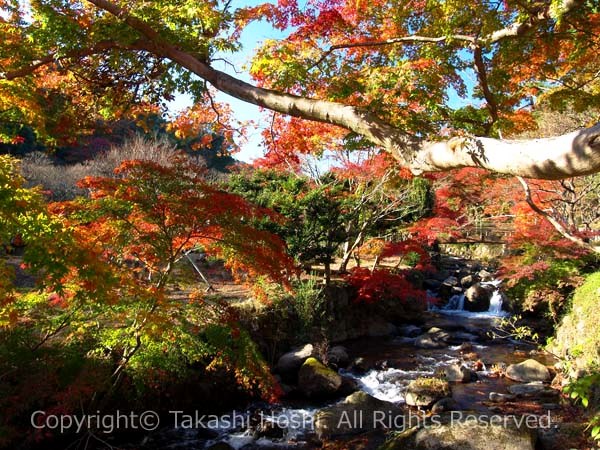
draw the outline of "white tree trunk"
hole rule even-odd
[[[560,179],[600,172],[600,123],[589,128],[556,137],[530,140],[501,140],[486,138],[456,138],[443,142],[424,144],[416,154],[416,158],[411,165],[414,172],[447,170],[459,167],[481,167],[496,172],[529,178],[548,179]]]

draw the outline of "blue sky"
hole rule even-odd
[[[235,66],[237,71],[234,71],[230,65],[223,62],[215,62],[214,67],[247,82],[252,82],[247,70],[244,70],[244,65],[248,64],[255,50],[267,39],[281,39],[285,37],[284,33],[274,29],[267,23],[263,21],[250,23],[244,30],[241,37],[242,50],[234,54],[225,54],[216,56],[225,59]],[[219,92],[216,97],[217,101],[229,103],[236,118],[240,121],[254,121],[257,127],[248,127],[248,142],[243,145],[241,151],[235,155],[237,159],[248,162],[263,155],[261,130],[269,126],[268,113],[263,112],[256,106],[239,100]],[[462,73],[467,86],[468,94],[466,99],[460,98],[453,89],[448,90],[449,104],[452,108],[457,108],[470,104],[481,104],[471,97],[473,87],[476,83],[476,76],[472,69]],[[175,112],[191,105],[191,97],[180,94],[169,106],[170,111]],[[265,0],[234,0],[234,7],[255,6],[266,2]],[[470,55],[465,53],[464,58],[470,59]]]
[[[255,50],[267,39],[280,39],[284,37],[283,33],[273,29],[267,22],[253,22],[244,29],[241,37],[242,49],[239,53],[218,55],[233,64],[237,68],[237,73],[232,70],[231,66],[222,62],[215,62],[214,67],[247,82],[252,82],[247,70],[242,69],[244,65],[248,64]],[[261,131],[268,126],[268,117],[256,106],[242,101],[220,92],[215,96],[218,101],[230,104],[236,118],[240,121],[253,120],[258,126],[248,128],[248,142],[242,146],[242,150],[234,156],[238,159],[247,162],[263,155],[264,150],[261,144],[262,140]],[[170,110],[174,112],[190,106],[192,102],[190,96],[180,95],[168,106]],[[233,2],[235,7],[253,6],[265,3],[265,1],[237,1]]]

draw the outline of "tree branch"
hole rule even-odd
[[[368,41],[356,42],[344,44],[333,45],[324,51],[320,59],[311,66],[311,68],[319,65],[332,53],[337,50],[354,48],[386,46],[401,43],[409,44],[412,43],[437,43],[449,41],[462,41],[470,43],[476,43],[476,38],[472,36],[456,34],[458,35],[443,36],[441,37],[431,37],[416,35],[392,38],[384,40]]]
[[[499,118],[498,105],[492,92],[489,86],[486,67],[481,46],[477,45],[472,46],[473,51],[474,63],[480,87],[481,87],[483,95],[486,101],[486,106],[490,114],[490,118],[491,120],[484,125],[486,129],[486,134],[488,134],[492,126]]]
[[[19,69],[0,74],[0,79],[5,79],[9,81],[29,75],[33,73],[44,66],[57,62],[70,59],[78,59],[102,53],[112,49],[131,50],[146,50],[140,40],[136,43],[128,45],[123,45],[115,41],[106,40],[101,41],[90,47],[74,50],[65,54],[60,56],[56,53],[49,54]]]
[[[558,231],[560,235],[582,248],[595,253],[600,253],[600,247],[597,247],[572,234],[556,219],[551,215],[542,209],[533,201],[530,188],[527,182],[522,177],[518,176],[517,178],[523,187],[526,197],[526,201],[533,211],[544,218]]]
[[[480,39],[480,43],[485,46],[493,44],[508,38],[521,36],[534,27],[538,23],[544,20],[551,19],[556,20],[572,11],[585,1],[579,0],[563,0],[559,7],[552,8],[550,1],[547,6],[536,11],[532,11],[527,19],[515,22],[504,28],[493,32],[484,38]]]
[[[524,141],[508,141],[485,138],[462,138],[436,143],[419,141],[406,132],[395,127],[371,113],[356,107],[334,102],[302,97],[255,86],[215,69],[192,52],[185,51],[173,44],[155,28],[133,15],[127,10],[108,0],[87,0],[92,4],[113,15],[139,33],[141,37],[132,47],[172,61],[210,83],[217,89],[243,101],[284,114],[339,126],[354,132],[391,153],[399,162],[417,174],[427,171],[442,171],[464,167],[481,167],[495,172],[534,178],[559,179],[600,172],[600,124],[584,130],[555,138]],[[113,42],[105,41],[87,49],[77,50],[66,56],[79,57],[100,52],[104,48],[125,48]],[[453,37],[431,38],[411,36],[412,42],[442,42]],[[564,0],[561,14],[568,12],[577,4],[579,0]],[[44,60],[21,70],[29,73],[43,62],[48,63],[57,55],[49,55]],[[490,108],[496,108],[491,91],[486,99]],[[472,37],[459,35],[455,36],[472,45]],[[552,17],[547,7],[545,12],[538,14],[537,18]],[[489,38],[487,42],[501,39],[501,35],[497,34]],[[487,85],[487,79],[483,76],[482,89]]]

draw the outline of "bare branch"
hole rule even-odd
[[[454,35],[439,37],[431,37],[415,35],[393,38],[384,40],[355,42],[330,46],[327,50],[324,51],[320,59],[311,66],[311,68],[320,65],[329,55],[337,50],[354,48],[369,47],[378,47],[398,44],[401,43],[405,44],[418,43],[436,43],[452,41],[461,41],[469,43],[476,43],[476,38],[472,36],[456,34],[458,35]]]
[[[533,201],[530,188],[526,181],[518,175],[517,178],[523,187],[528,205],[538,214],[544,218],[558,231],[560,235],[582,248],[595,253],[600,253],[600,248],[593,245],[574,235],[567,230],[566,227],[544,210],[542,209]]]
[[[490,88],[487,75],[487,71],[483,55],[482,48],[478,45],[473,45],[472,47],[473,51],[474,63],[480,87],[486,101],[486,105],[490,115],[491,120],[486,125],[486,134],[489,134],[491,127],[499,118],[498,105]]]

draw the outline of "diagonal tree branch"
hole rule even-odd
[[[338,126],[354,132],[391,153],[401,164],[417,174],[427,171],[443,171],[464,167],[481,167],[495,172],[532,178],[559,179],[600,172],[600,124],[580,131],[553,138],[522,141],[512,141],[484,138],[467,137],[440,142],[425,142],[379,118],[374,114],[353,106],[325,100],[303,97],[255,86],[214,68],[199,55],[191,51],[183,49],[171,41],[170,33],[163,32],[160,24],[150,24],[133,15],[129,10],[110,0],[88,0],[92,5],[116,17],[141,36],[134,46],[136,50],[143,50],[159,58],[168,59],[213,85],[216,89],[244,101],[279,113]],[[100,51],[101,46],[124,48],[114,43],[103,42],[92,48],[76,50],[70,54],[81,56]],[[580,0],[564,0],[562,14],[578,4]],[[541,13],[536,17],[553,17],[548,8],[546,13]],[[465,37],[464,42],[473,45],[469,37]],[[36,68],[30,66],[26,69],[29,73]],[[47,56],[46,63],[51,63],[51,56]],[[488,102],[494,107],[493,96]],[[501,39],[499,34],[494,39]]]

